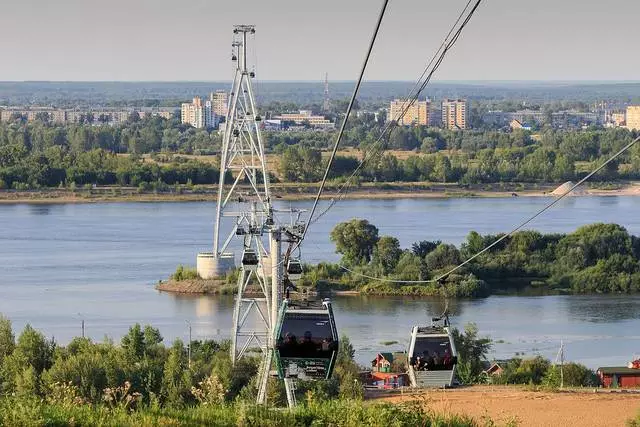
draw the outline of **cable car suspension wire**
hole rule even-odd
[[[378,17],[373,34],[371,38],[367,52],[361,68],[360,74],[355,87],[346,112],[345,117],[341,126],[337,137],[316,197],[309,215],[309,218],[297,244],[298,247],[305,237],[312,218],[324,189],[328,176],[329,172],[334,160],[341,140],[350,114],[357,96],[372,50],[380,28],[382,20],[386,10],[389,0],[384,0],[383,4]]]
[[[380,134],[378,138],[365,153],[359,164],[346,181],[341,185],[336,193],[336,197],[332,198],[328,207],[315,218],[310,217],[307,226],[316,222],[330,210],[335,204],[346,196],[346,193],[353,183],[354,178],[360,174],[365,164],[371,159],[377,156],[381,152],[383,147],[381,143],[392,126],[403,118],[409,110],[418,99],[443,61],[447,53],[455,44],[461,35],[463,30],[466,26],[479,6],[482,0],[477,0],[471,9],[469,8],[473,0],[469,0],[452,26],[439,48],[434,54],[410,92],[406,100],[399,116],[393,121],[389,121]]]
[[[354,271],[343,265],[339,265],[342,269],[354,275],[365,278],[377,281],[395,283],[406,284],[435,283],[445,279],[453,273],[488,251],[504,240],[510,237],[525,226],[554,206],[571,193],[578,187],[588,180],[606,166],[635,145],[640,140],[639,136],[626,145],[603,163],[575,184],[567,191],[510,231],[499,238],[485,248],[473,255],[458,265],[445,273],[434,279],[426,280],[398,280],[387,278],[371,276]]]

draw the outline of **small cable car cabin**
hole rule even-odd
[[[254,249],[249,248],[245,248],[242,257],[242,265],[246,270],[253,271],[257,270],[258,265],[259,261],[258,257]]]
[[[280,311],[276,333],[275,355],[277,368],[280,378],[296,378],[304,380],[317,379],[330,379],[337,356],[338,348],[338,337],[330,301],[327,299],[314,306],[310,303],[295,304],[288,300],[284,301]]]
[[[291,281],[295,281],[299,280],[302,276],[303,272],[302,265],[298,259],[289,259],[287,266],[287,276]]]
[[[457,361],[457,352],[451,335],[447,317],[440,325],[434,324],[430,326],[416,326],[412,328],[410,345],[408,355],[408,373],[412,387],[429,388],[444,388],[453,386],[455,368]],[[441,318],[436,318],[432,320],[440,322]]]

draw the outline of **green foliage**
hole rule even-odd
[[[378,229],[365,220],[354,219],[339,224],[331,231],[331,239],[336,245],[336,252],[343,254],[342,261],[352,271],[347,271],[338,265],[322,263],[315,267],[307,267],[304,282],[307,287],[315,285],[325,289],[357,289],[364,293],[383,295],[408,295],[466,297],[481,297],[489,295],[497,290],[510,290],[532,285],[551,291],[568,290],[578,293],[605,293],[610,292],[627,293],[640,291],[640,239],[630,235],[623,227],[613,224],[595,224],[584,226],[569,234],[544,234],[529,230],[519,231],[506,238],[502,234],[483,236],[473,230],[458,250],[454,245],[424,240],[412,244],[411,251],[402,249],[397,239],[389,236],[378,237]],[[501,238],[499,243],[452,274],[442,277],[463,261],[473,256]],[[404,284],[400,281],[425,281],[417,284]],[[373,280],[368,277],[384,278],[384,282]]]
[[[287,147],[283,153],[280,162],[280,172],[286,181],[291,182],[315,182],[320,180],[324,174],[321,153],[319,150],[310,148],[300,145]]]
[[[0,367],[4,359],[12,353],[15,347],[15,338],[12,330],[11,321],[2,315],[0,313]]]
[[[174,273],[170,277],[170,279],[175,281],[192,280],[200,278],[196,269],[191,267],[186,267],[182,265],[179,265]]]
[[[540,385],[549,388],[556,389],[561,386],[561,379],[563,378],[564,387],[595,387],[599,385],[599,380],[597,376],[594,372],[583,365],[571,362],[565,363],[562,369],[562,374],[560,365],[552,365],[550,361],[540,356],[527,359],[516,358],[509,360],[506,364],[502,364],[503,371],[500,375],[492,376],[491,379],[494,384],[517,384]]]
[[[354,219],[339,224],[331,231],[330,238],[336,245],[336,252],[343,255],[343,262],[348,265],[355,265],[369,262],[372,256],[378,240],[378,228],[363,219]]]
[[[455,328],[451,330],[455,346],[458,356],[458,361],[456,374],[459,380],[464,384],[471,384],[479,382],[483,368],[483,364],[486,360],[487,355],[492,346],[492,341],[487,337],[479,337],[477,325],[470,323],[465,326],[464,333]]]

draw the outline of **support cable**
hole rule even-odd
[[[435,283],[440,281],[461,268],[488,251],[504,240],[510,237],[525,226],[554,206],[602,169],[636,144],[640,140],[639,136],[626,145],[603,163],[575,184],[567,191],[510,231],[509,233],[505,234],[486,247],[458,265],[445,273],[434,279],[426,280],[398,280],[387,278],[371,276],[354,271],[341,264],[340,267],[344,270],[354,275],[373,280],[383,282],[406,284]]]
[[[332,198],[328,207],[315,218],[310,217],[308,225],[315,223],[331,209],[338,201],[342,200],[353,183],[354,178],[360,174],[365,164],[371,159],[376,157],[382,150],[382,142],[387,133],[396,122],[402,119],[413,105],[431,80],[433,76],[440,66],[449,50],[453,47],[461,35],[466,26],[479,6],[482,0],[476,0],[474,5],[469,11],[469,8],[473,0],[469,0],[454,23],[440,46],[433,56],[416,82],[406,101],[400,115],[393,121],[389,121],[382,131],[378,138],[365,153],[359,164],[350,176],[339,188],[336,194],[337,197]],[[460,25],[457,24],[465,17]]]
[[[371,38],[367,52],[361,68],[360,74],[355,87],[337,137],[326,169],[319,189],[310,212],[308,221],[303,231],[297,246],[304,240],[313,215],[316,209],[325,186],[330,170],[334,160],[348,120],[350,114],[356,99],[367,65],[385,13],[389,0],[384,0],[383,4],[378,17],[373,34]]]

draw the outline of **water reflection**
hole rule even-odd
[[[30,215],[48,215],[50,214],[52,209],[52,205],[50,204],[30,204],[32,205],[28,205],[28,210]]]
[[[565,300],[567,312],[567,318],[576,321],[595,323],[608,323],[625,321],[630,320],[636,320],[640,318],[640,297],[632,295],[602,295],[597,297],[589,296],[574,296]]]

